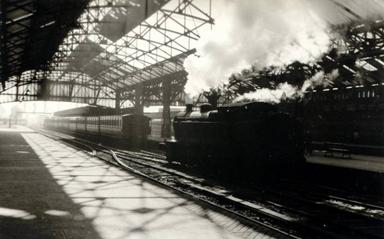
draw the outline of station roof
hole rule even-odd
[[[44,68],[57,50],[59,45],[70,30],[77,27],[77,19],[85,8],[89,0],[7,0],[0,3],[0,27],[1,31],[0,52],[0,76],[1,82],[5,82],[10,76],[21,75],[22,72],[33,69]]]
[[[79,19],[80,28],[71,31],[60,46],[57,53],[53,57],[50,65],[51,73],[50,78],[57,80],[72,79],[73,72],[84,74],[91,79],[100,82],[114,90],[120,90],[142,82],[157,78],[183,70],[183,61],[190,54],[195,53],[190,41],[196,41],[199,37],[197,30],[204,25],[213,24],[213,19],[204,11],[190,1],[148,0],[117,0],[110,4],[103,6],[102,0],[92,0]]]
[[[211,0],[202,1],[197,6],[194,0],[188,1],[168,0],[3,0],[0,4],[0,35],[1,39],[0,50],[0,90],[1,102],[20,100],[61,100],[92,104],[98,101],[102,104],[112,106],[116,92],[129,89],[140,83],[154,80],[184,71],[183,62],[186,57],[195,52],[193,43],[199,39],[199,28],[213,24],[213,19],[210,15]],[[49,89],[48,97],[44,97],[44,91]]]
[[[177,0],[1,0],[0,5],[0,83],[0,103],[18,100],[58,100],[114,106],[117,94],[132,89],[135,85],[146,82],[156,82],[171,75],[184,75],[183,61],[189,55],[195,53],[194,44],[200,37],[201,29],[214,23],[211,13],[211,0],[202,1],[192,0],[185,1]],[[360,73],[372,83],[382,82],[384,71],[383,33],[384,29],[383,19],[370,24],[361,23],[360,15],[366,10],[359,8],[357,4],[347,4],[358,0],[330,0],[312,2],[320,6],[328,3],[333,12],[324,14],[329,25],[336,26],[346,22],[353,24],[339,31],[350,34],[348,38],[342,40],[343,47],[348,50],[348,56],[341,59],[332,59],[327,64],[340,69],[341,73],[346,75]],[[257,76],[257,82],[241,81],[241,86],[251,83],[259,89],[274,82],[267,78],[260,80]],[[343,85],[354,84],[355,77],[343,77]],[[349,64],[348,57],[357,60],[355,64]],[[383,9],[383,3],[377,3]]]

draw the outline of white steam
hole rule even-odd
[[[265,88],[256,90],[255,92],[247,93],[239,97],[234,100],[236,102],[247,100],[263,102],[279,103],[282,100],[289,98],[299,98],[303,97],[306,91],[310,89],[313,89],[319,86],[326,87],[332,85],[334,80],[340,75],[337,68],[330,73],[326,74],[322,71],[317,73],[309,79],[304,82],[301,88],[291,85],[285,82],[280,84],[274,89],[269,89]]]
[[[330,72],[331,73],[326,74],[322,71],[318,72],[313,76],[309,79],[304,82],[299,92],[297,93],[301,96],[309,89],[313,89],[316,87],[320,86],[324,87],[331,86],[336,78],[339,76],[339,72],[338,69],[336,69]]]
[[[274,89],[263,88],[256,91],[255,92],[247,93],[239,97],[234,100],[236,102],[247,100],[263,102],[279,103],[282,99],[287,98],[294,98],[297,93],[299,90],[298,88],[291,85],[287,83],[281,83]]]
[[[192,55],[185,60],[184,66],[188,74],[188,80],[185,91],[193,96],[204,90],[222,85],[228,81],[229,76],[253,65],[261,68],[272,65],[281,66],[291,63],[296,60],[306,63],[314,61],[328,50],[330,42],[329,29],[330,24],[338,24],[358,18],[347,11],[355,12],[363,17],[383,14],[384,4],[378,0],[364,1],[342,0],[213,0],[213,15],[215,22],[213,29],[200,34],[201,38],[196,48],[198,56]],[[352,5],[347,10],[338,5]],[[283,84],[276,90],[289,88]]]
[[[226,82],[231,74],[254,65],[261,66],[289,64],[295,60],[306,62],[318,56],[328,49],[329,37],[326,31],[327,25],[313,13],[308,5],[301,0],[266,0],[262,1],[248,0],[216,0],[213,9],[215,9],[214,16],[216,24],[213,30],[203,35],[197,49],[197,53],[201,57],[191,56],[186,59],[184,66],[189,74],[185,92],[193,95]]]

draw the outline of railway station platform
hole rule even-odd
[[[211,239],[220,238],[232,239],[237,238],[274,238],[278,237],[263,227],[258,228],[246,226],[227,215],[222,214],[195,202],[184,198],[173,192],[150,183],[67,145],[42,135],[27,128],[21,127],[10,129],[0,127],[0,239],[22,239],[26,238],[47,239],[70,239],[94,239],[155,238],[164,239],[168,238],[187,239],[207,238]]]
[[[352,154],[348,157],[344,157],[341,155],[337,155],[327,156],[324,152],[316,151],[310,156],[307,156],[307,163],[314,164],[329,166],[334,167],[345,168],[377,173],[384,173],[384,157],[356,154]]]

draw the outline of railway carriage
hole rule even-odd
[[[130,143],[143,144],[150,132],[150,128],[149,126],[150,118],[146,116],[131,114],[124,115],[116,115],[72,117],[53,117],[45,120],[45,127],[56,130],[56,129],[80,133],[98,135],[113,137],[119,139],[123,139]]]

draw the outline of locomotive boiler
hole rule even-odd
[[[257,102],[241,103],[222,106],[215,109],[208,105],[201,105],[200,112],[189,109],[175,117],[173,124],[175,136],[173,140],[167,141],[166,146],[168,160],[173,161],[177,161],[183,164],[192,165],[204,165],[208,167],[213,166],[217,168],[225,168],[230,169],[234,167],[243,171],[252,170],[256,168],[295,166],[304,162],[303,149],[303,137],[302,128],[300,122],[291,115],[285,113],[279,112],[276,106],[268,103]]]

